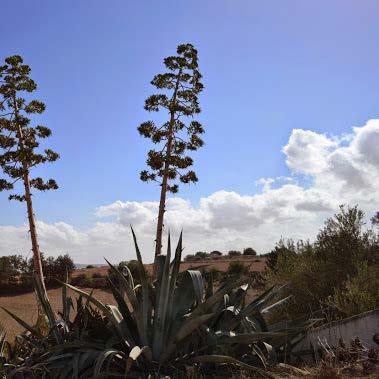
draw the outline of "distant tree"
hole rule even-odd
[[[256,256],[257,254],[257,253],[253,248],[249,247],[247,249],[246,247],[243,251],[243,255]]]
[[[46,149],[42,152],[37,150],[40,144],[39,140],[51,136],[51,130],[43,126],[30,126],[30,120],[29,115],[42,113],[45,109],[45,105],[41,102],[36,100],[27,101],[21,94],[25,92],[30,93],[35,91],[37,87],[36,83],[29,77],[30,67],[23,64],[23,60],[18,54],[5,59],[5,65],[0,66],[0,110],[0,155],[0,164],[5,178],[0,178],[0,190],[13,190],[16,182],[22,180],[24,188],[21,194],[12,194],[8,197],[26,203],[34,261],[34,269],[44,286],[44,280],[42,270],[42,265],[35,222],[32,200],[32,188],[43,191],[59,188],[53,178],[46,181],[39,177],[30,179],[30,173],[32,169],[43,163],[56,161],[60,156],[50,149]]]
[[[211,252],[210,255],[217,256],[222,256],[222,252],[215,250]]]
[[[68,275],[70,276],[75,269],[75,266],[73,260],[69,255],[70,254],[66,254],[64,255],[60,255],[56,258],[55,262],[55,266],[56,278],[63,280],[67,271]]]
[[[196,252],[195,255],[197,257],[201,259],[205,259],[208,255],[206,252],[198,251],[200,252]]]
[[[95,266],[90,264],[91,265],[87,265],[86,268],[86,269],[90,269],[95,268]]]
[[[176,179],[185,184],[199,181],[193,170],[182,172],[193,164],[193,159],[185,155],[186,150],[195,151],[203,145],[203,141],[199,136],[205,131],[200,123],[192,119],[194,115],[200,113],[200,107],[198,101],[198,95],[202,90],[201,75],[198,69],[198,59],[197,50],[190,44],[178,45],[177,56],[170,56],[164,59],[164,63],[168,71],[154,77],[151,84],[164,92],[148,97],[145,102],[145,110],[156,112],[162,109],[168,112],[169,119],[160,126],[156,126],[153,121],[144,122],[139,126],[138,131],[143,137],[151,139],[154,144],[159,144],[159,148],[148,152],[147,164],[152,171],[143,170],[140,175],[141,181],[157,181],[161,187],[156,236],[155,256],[161,254],[165,207],[167,192],[178,193],[178,184],[171,183]],[[192,118],[191,123],[185,124],[182,120],[183,116]]]
[[[70,254],[60,255],[56,258],[50,256],[46,258],[44,254],[41,251],[41,259],[43,271],[45,275],[47,283],[55,283],[57,279],[61,281],[65,279],[66,269],[70,277],[75,268],[73,260],[69,255]],[[29,271],[32,271],[34,266],[34,256],[29,260],[28,265]]]
[[[241,252],[239,251],[234,250],[230,250],[228,253],[229,258],[230,257],[234,257],[242,255],[241,254]]]
[[[190,262],[194,260],[195,259],[195,255],[193,254],[189,254],[185,256],[184,261],[186,262]]]
[[[379,211],[377,212],[376,212],[374,216],[371,219],[372,224],[378,226],[379,226]]]
[[[0,257],[0,281],[4,282],[8,282],[14,278],[26,273],[28,270],[27,266],[27,262],[22,255],[12,255]]]

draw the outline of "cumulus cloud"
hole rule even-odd
[[[339,203],[356,204],[370,214],[378,210],[379,202],[379,120],[370,120],[364,126],[353,128],[351,134],[340,137],[330,136],[303,129],[294,129],[283,151],[288,166],[292,172],[291,177],[261,178],[255,182],[262,187],[256,194],[244,195],[231,191],[221,190],[200,199],[198,207],[185,199],[178,197],[168,199],[164,229],[171,230],[175,236],[183,229],[187,254],[198,250],[227,250],[252,246],[261,252],[267,252],[281,236],[297,238],[312,238],[325,218],[337,211]],[[69,252],[77,262],[102,262],[103,255],[115,261],[134,258],[129,226],[135,227],[146,262],[152,260],[154,248],[154,233],[159,202],[116,201],[107,205],[100,206],[94,211],[100,221],[88,230],[82,231],[64,222],[49,224],[38,222],[41,249],[50,254]],[[28,251],[30,245],[26,226],[0,226],[0,254],[5,254]],[[304,182],[309,185],[297,184]]]

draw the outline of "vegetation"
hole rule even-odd
[[[0,67],[0,112],[4,112],[0,116],[0,166],[5,177],[0,179],[0,191],[7,190],[13,190],[17,181],[22,180],[24,188],[21,194],[11,194],[9,198],[22,202],[26,202],[34,262],[34,270],[39,275],[42,285],[44,285],[41,257],[38,242],[32,199],[32,188],[43,191],[59,188],[53,178],[46,181],[39,177],[30,179],[31,170],[40,164],[56,161],[59,157],[58,153],[46,148],[43,152],[37,151],[41,140],[51,136],[51,129],[41,125],[31,126],[29,115],[42,113],[45,109],[45,105],[41,102],[36,100],[27,101],[21,94],[26,93],[33,93],[37,87],[36,83],[29,77],[30,67],[23,64],[23,60],[18,54],[5,59],[5,65]]]
[[[37,165],[58,160],[58,154],[49,149],[40,152],[40,140],[51,136],[51,130],[43,126],[30,126],[29,114],[43,113],[45,105],[37,100],[27,101],[21,96],[23,92],[33,93],[37,84],[29,77],[30,69],[18,55],[7,58],[0,71],[0,165],[4,178],[0,177],[0,190],[14,190],[18,180],[23,182],[22,193],[12,193],[9,198],[26,203],[32,244],[33,257],[28,261],[18,254],[0,258],[0,290],[34,288],[44,314],[39,312],[36,325],[29,324],[8,310],[3,310],[26,330],[11,344],[5,341],[5,330],[0,324],[0,378],[83,378],[142,377],[157,378],[163,375],[173,377],[215,377],[228,364],[264,377],[272,377],[269,371],[273,364],[288,360],[293,346],[318,319],[309,317],[323,316],[332,319],[356,314],[379,306],[379,237],[375,230],[364,230],[364,214],[356,207],[341,207],[340,212],[326,221],[324,228],[320,230],[314,243],[282,239],[267,256],[267,270],[264,276],[265,291],[252,301],[248,300],[247,293],[253,282],[260,284],[262,277],[249,273],[248,258],[258,256],[251,246],[242,251],[231,250],[225,255],[216,250],[209,253],[201,251],[186,256],[185,261],[198,261],[224,258],[230,260],[227,275],[223,275],[215,267],[179,272],[182,255],[182,235],[172,257],[170,235],[166,255],[162,255],[162,238],[167,193],[178,193],[178,181],[186,184],[198,182],[196,174],[192,169],[193,159],[186,154],[201,147],[204,128],[192,118],[201,111],[197,97],[203,88],[199,71],[197,50],[190,44],[178,45],[177,55],[163,59],[167,72],[156,75],[151,82],[160,92],[145,99],[145,110],[151,112],[166,111],[169,118],[159,127],[152,121],[143,122],[137,130],[159,147],[148,152],[147,164],[150,169],[140,172],[141,181],[157,181],[161,187],[156,231],[154,273],[152,279],[147,276],[135,235],[132,230],[137,259],[122,262],[116,267],[109,263],[108,277],[98,272],[86,272],[78,275],[69,283],[74,264],[69,254],[45,258],[39,248],[32,199],[32,189],[43,191],[58,188],[55,181],[31,177],[31,172]],[[62,310],[56,315],[48,298],[46,288],[62,282]],[[78,287],[108,288],[116,305],[105,304]],[[79,296],[76,303],[66,294],[69,288]],[[378,211],[371,220],[375,229],[379,224]],[[190,117],[190,123],[184,123],[185,117]]]
[[[230,250],[228,253],[228,257],[232,258],[235,257],[240,256],[241,254],[241,252],[239,251],[234,250]]]
[[[201,75],[198,68],[198,57],[197,50],[190,44],[182,44],[177,47],[177,56],[170,56],[163,59],[168,72],[156,75],[150,83],[163,92],[153,95],[145,100],[145,110],[152,112],[157,112],[162,109],[168,112],[169,119],[159,127],[151,121],[144,122],[139,126],[138,131],[143,137],[151,139],[154,144],[160,144],[159,148],[148,152],[147,164],[152,171],[143,170],[140,175],[141,181],[157,181],[161,187],[156,236],[156,244],[155,255],[158,256],[161,252],[164,215],[167,192],[178,193],[178,183],[171,183],[178,178],[180,182],[187,184],[197,182],[198,178],[193,170],[182,172],[194,164],[192,158],[185,155],[186,151],[195,151],[203,145],[200,135],[204,133],[204,129],[198,121],[193,120],[193,116],[201,112],[198,100],[198,95],[202,90]],[[183,122],[183,117],[191,117],[189,125]]]
[[[8,363],[3,365],[3,373],[8,377],[16,375],[43,377],[48,373],[49,377],[61,378],[70,377],[91,378],[127,376],[140,377],[147,375],[171,375],[175,377],[185,377],[190,365],[197,371],[198,378],[211,369],[214,374],[221,363],[234,365],[267,377],[272,377],[264,368],[283,358],[290,350],[292,345],[315,320],[296,323],[284,323],[285,329],[279,325],[268,325],[265,320],[266,315],[285,304],[288,298],[277,299],[282,287],[273,287],[251,302],[246,304],[246,294],[250,281],[247,277],[229,281],[215,291],[211,279],[205,286],[200,272],[189,270],[179,277],[179,265],[181,260],[182,242],[181,236],[172,261],[169,236],[167,256],[161,255],[158,259],[157,280],[152,284],[148,282],[136,238],[133,234],[141,278],[141,285],[134,287],[132,277],[127,277],[108,262],[110,268],[119,280],[119,288],[109,279],[109,285],[118,306],[105,305],[89,294],[67,283],[63,289],[63,308],[57,320],[39,280],[35,277],[36,290],[48,318],[48,330],[43,332],[43,325],[29,325],[10,312],[6,311],[29,332],[18,339],[14,347],[4,352]],[[65,292],[68,287],[80,295],[76,305],[76,315],[69,317],[74,305]]]
[[[346,207],[342,206],[340,212],[325,222],[325,226],[320,231],[314,243],[300,241],[296,244],[292,241],[281,241],[271,253],[268,258],[268,270],[266,274],[267,286],[283,283],[288,283],[287,291],[294,295],[290,303],[289,312],[292,317],[296,317],[314,312],[319,312],[320,308],[324,308],[324,316],[331,318],[338,318],[355,314],[356,312],[374,309],[379,306],[378,287],[379,283],[378,274],[379,236],[371,230],[363,230],[364,213],[356,207]],[[369,283],[367,277],[372,279]],[[362,291],[358,296],[358,291]]]
[[[233,276],[238,276],[242,275],[247,274],[248,270],[248,268],[244,263],[237,261],[231,261],[228,268],[228,274]]]
[[[243,255],[254,256],[258,255],[257,254],[257,253],[253,248],[249,247],[247,249],[246,247],[243,251]]]
[[[0,257],[0,292],[9,293],[10,289],[13,293],[18,292],[30,291],[32,287],[32,276],[34,264],[34,258],[27,260],[21,255],[13,255],[9,256]],[[43,254],[41,254],[41,263],[45,278],[45,283],[47,287],[52,287],[57,285],[60,281],[64,280],[67,271],[69,277],[75,268],[72,258],[68,254],[60,255],[56,258],[52,257],[45,258]]]

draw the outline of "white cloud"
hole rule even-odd
[[[298,129],[294,129],[290,137],[287,145],[283,149],[283,151],[287,157],[286,162],[289,167],[296,172],[305,174],[316,175],[325,170],[327,164],[326,159],[331,149],[336,147],[337,143],[323,134],[319,134],[309,130]]]
[[[341,203],[357,204],[370,215],[379,208],[379,120],[370,120],[362,127],[355,127],[350,135],[339,138],[300,129],[293,130],[288,142],[283,149],[288,167],[293,171],[292,177],[265,178],[256,181],[263,189],[255,195],[242,195],[233,191],[221,190],[200,199],[199,206],[195,207],[187,200],[177,197],[168,199],[165,227],[176,235],[183,229],[186,253],[201,250],[224,250],[254,246],[258,251],[267,252],[281,236],[296,238],[313,238],[323,220],[335,212]],[[99,207],[94,212],[102,221],[97,223],[89,230],[81,231],[64,222],[49,224],[38,222],[41,250],[53,255],[68,252],[79,262],[102,262],[103,255],[115,261],[134,258],[134,254],[129,225],[135,228],[146,261],[152,261],[154,246],[154,235],[158,206],[157,202],[118,201]],[[0,254],[27,252],[30,248],[26,226],[0,226]],[[309,186],[300,186],[302,176],[312,180]]]

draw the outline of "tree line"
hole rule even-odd
[[[237,250],[230,250],[225,254],[218,250],[214,250],[209,253],[203,251],[199,251],[193,254],[189,254],[185,256],[184,261],[188,262],[206,260],[211,259],[215,260],[220,259],[228,259],[240,256],[257,256],[256,250],[251,247],[247,247],[241,251]]]
[[[33,288],[32,281],[32,276],[35,266],[34,257],[27,259],[20,255],[14,255],[4,256],[0,257],[0,292],[9,294],[9,291],[16,292],[24,292],[29,291]],[[56,258],[51,256],[45,257],[43,253],[41,253],[41,261],[46,287],[51,288],[61,284],[59,283],[65,279],[66,271],[69,276],[74,271],[75,267],[73,260],[68,254],[60,255]]]

